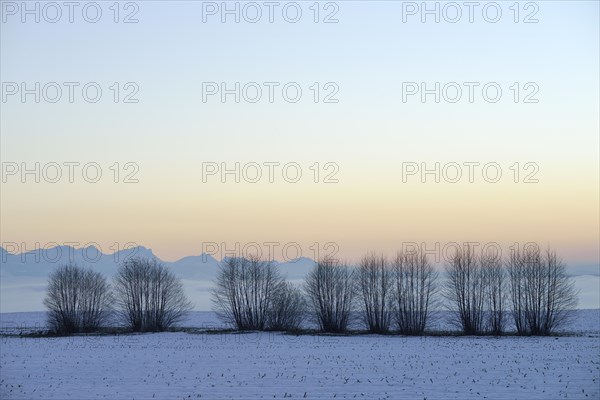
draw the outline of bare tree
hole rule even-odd
[[[452,258],[446,269],[447,277],[445,295],[450,302],[449,307],[455,314],[455,318],[454,322],[461,327],[464,334],[478,334],[483,332],[485,297],[485,280],[483,270],[481,266],[480,259],[476,256],[473,247],[466,245],[462,248],[458,248]]]
[[[274,263],[270,261],[263,261],[256,257],[251,256],[246,258],[227,258],[220,265],[219,270],[212,293],[213,303],[218,316],[224,321],[233,325],[240,330],[262,330],[267,328],[270,309],[277,294],[282,290],[283,280]]]
[[[496,335],[502,334],[504,330],[505,322],[506,292],[506,273],[501,258],[499,254],[487,253],[489,254],[482,254],[480,259],[483,277],[483,282],[485,293],[486,315],[485,330]]]
[[[577,306],[577,294],[572,279],[567,275],[566,266],[557,256],[555,252],[549,249],[543,254],[539,251],[539,246],[530,246],[521,251],[517,249],[512,253],[507,266],[510,284],[514,320],[518,332],[522,334],[545,335],[550,334],[567,321],[572,310]]]
[[[308,274],[305,284],[305,289],[313,315],[319,325],[321,330],[327,332],[344,332],[347,330],[351,314],[355,292],[354,283],[354,271],[344,264],[340,264],[332,259],[325,259],[318,262],[314,269]]]
[[[47,317],[49,326],[52,330],[58,333],[64,334],[96,331],[107,319],[110,312],[111,295],[108,282],[100,273],[71,264],[60,267],[50,274],[46,297],[43,302],[48,309]]]
[[[389,330],[392,313],[391,310],[393,303],[392,299],[393,287],[392,274],[387,259],[382,255],[371,254],[363,257],[357,270],[355,275],[357,283],[357,294],[359,295],[362,305],[362,318],[369,331],[373,333],[384,333]]]
[[[300,289],[289,282],[283,282],[274,293],[269,310],[268,321],[268,328],[272,330],[285,331],[292,331],[300,329],[305,318],[306,314],[306,302]]]
[[[522,251],[516,249],[511,254],[507,264],[507,270],[510,286],[510,294],[512,305],[512,313],[516,328],[518,333],[523,334],[528,333],[527,314],[526,309],[528,308],[527,299],[526,277],[528,273],[527,271],[533,269],[534,264],[540,265],[539,250],[533,251],[527,248]]]
[[[426,255],[418,252],[398,253],[392,264],[394,275],[394,294],[395,302],[394,309],[396,322],[401,333],[408,334],[422,334],[426,327],[430,311],[434,302],[433,300],[437,290],[436,283],[438,275],[434,268],[428,261]]]
[[[115,277],[114,283],[117,302],[121,310],[122,317],[129,328],[136,332],[153,331],[163,331],[170,328],[182,320],[192,307],[184,293],[180,279],[176,277],[174,273],[156,259],[133,258],[124,262],[120,267]]]

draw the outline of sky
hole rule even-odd
[[[469,9],[459,3],[461,18],[447,2],[427,2],[429,8],[439,7],[439,23],[433,14],[422,14],[422,3],[382,1],[279,2],[269,23],[269,8],[262,3],[226,3],[241,10],[238,24],[233,14],[221,14],[222,2],[167,1],[120,2],[117,16],[112,2],[97,2],[102,14],[94,24],[96,9],[84,1],[73,12],[73,23],[65,6],[60,10],[40,7],[39,21],[21,10],[21,2],[3,2],[0,37],[2,189],[0,195],[1,243],[18,243],[24,252],[49,243],[96,243],[106,254],[130,241],[150,248],[162,259],[172,261],[207,250],[207,244],[218,243],[220,250],[276,242],[274,258],[283,259],[280,249],[294,242],[308,258],[335,250],[337,256],[353,260],[370,251],[392,254],[409,242],[439,249],[456,242],[498,243],[503,247],[531,242],[554,248],[570,265],[599,265],[599,9],[596,1],[557,1],[480,3],[469,22]],[[256,6],[262,17],[254,24]]]

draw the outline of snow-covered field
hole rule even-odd
[[[599,399],[600,392],[600,310],[581,311],[576,325],[579,336],[530,338],[524,337],[412,337],[367,335],[347,336],[290,335],[269,333],[213,334],[167,333],[135,335],[52,338],[29,338],[1,337],[0,398],[5,399],[96,399],[202,398],[207,399],[243,398],[287,398],[444,399],[487,398],[500,399]],[[2,327],[40,324],[41,313],[2,314]],[[186,325],[210,327],[219,322],[209,313],[193,313]]]

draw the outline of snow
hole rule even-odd
[[[598,339],[589,337],[505,338],[362,336],[337,337],[321,336],[291,336],[280,334],[206,334],[165,333],[108,337],[75,337],[55,339],[3,338],[2,343],[1,398],[27,399],[148,398],[291,398],[423,398],[434,399],[493,398],[497,399],[598,398],[600,381],[598,354],[600,350]]]
[[[580,336],[540,337],[413,337],[366,335],[344,336],[308,335],[299,336],[276,333],[218,334],[214,333],[169,333],[109,336],[80,336],[57,338],[2,337],[0,349],[0,399],[80,399],[285,398],[318,398],[467,399],[492,398],[497,399],[600,398],[600,310],[581,310],[575,326],[581,332]],[[3,328],[43,325],[43,313],[1,314]],[[192,313],[185,325],[216,326],[218,322],[212,313]]]

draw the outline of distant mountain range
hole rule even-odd
[[[206,281],[214,279],[218,267],[219,261],[209,254],[204,254],[184,257],[174,262],[163,261],[153,254],[152,250],[142,246],[138,246],[110,254],[105,254],[95,247],[77,248],[69,246],[57,246],[46,249],[38,249],[31,251],[17,254],[13,254],[0,247],[0,277],[7,279],[14,277],[27,277],[46,278],[52,270],[59,266],[71,263],[81,266],[88,266],[108,276],[114,276],[120,263],[133,257],[156,258],[169,267],[182,279]],[[281,271],[291,280],[303,279],[316,263],[310,258],[302,257],[287,261],[273,261],[279,266]]]

